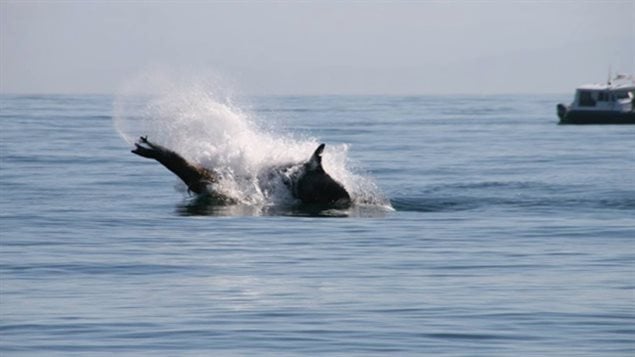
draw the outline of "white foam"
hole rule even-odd
[[[313,138],[298,138],[278,130],[266,128],[253,113],[246,112],[232,102],[231,97],[210,79],[203,80],[187,75],[167,76],[163,70],[144,73],[127,82],[115,99],[113,120],[115,128],[122,138],[132,145],[138,137],[147,135],[149,139],[176,151],[188,160],[219,172],[222,177],[216,188],[243,204],[256,205],[269,205],[290,200],[290,195],[280,182],[259,182],[258,174],[267,168],[276,165],[300,162],[307,160],[320,143]],[[387,206],[388,202],[371,178],[354,173],[348,167],[348,145],[327,145],[323,158],[324,169],[334,178],[342,183],[357,203],[364,204]]]

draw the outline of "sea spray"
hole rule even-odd
[[[233,102],[229,92],[212,80],[189,76],[167,76],[163,71],[145,72],[125,84],[115,99],[113,121],[118,134],[131,145],[140,137],[144,136],[179,153],[189,161],[214,170],[220,177],[214,188],[241,204],[262,206],[286,204],[294,201],[280,178],[268,178],[260,174],[273,166],[305,162],[319,145],[318,140],[287,133],[263,122],[254,114],[244,110]],[[357,205],[390,206],[387,200],[370,177],[357,174],[349,169],[348,144],[332,145],[328,144],[322,161],[326,171],[335,179],[344,185]]]

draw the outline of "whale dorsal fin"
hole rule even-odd
[[[323,171],[322,164],[322,154],[325,146],[324,142],[318,146],[318,147],[314,152],[307,164],[308,169],[312,171],[314,170],[318,170],[322,169]]]

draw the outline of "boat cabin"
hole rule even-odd
[[[633,107],[633,100],[635,97],[635,86],[617,86],[609,84],[595,84],[593,85],[585,85],[577,88],[574,101],[571,108],[577,110],[588,110],[627,111],[632,111]]]

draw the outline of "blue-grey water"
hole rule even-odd
[[[127,355],[358,355],[511,356],[633,356],[635,352],[635,126],[556,126],[555,104],[570,101],[570,95],[388,97],[380,96],[272,97],[242,98],[237,105],[257,121],[272,122],[287,135],[315,138],[332,146],[348,144],[347,158],[359,176],[371,180],[393,208],[361,206],[332,216],[246,207],[194,207],[172,174],[154,162],[134,156],[113,125],[113,96],[7,96],[0,98],[0,355]]]

